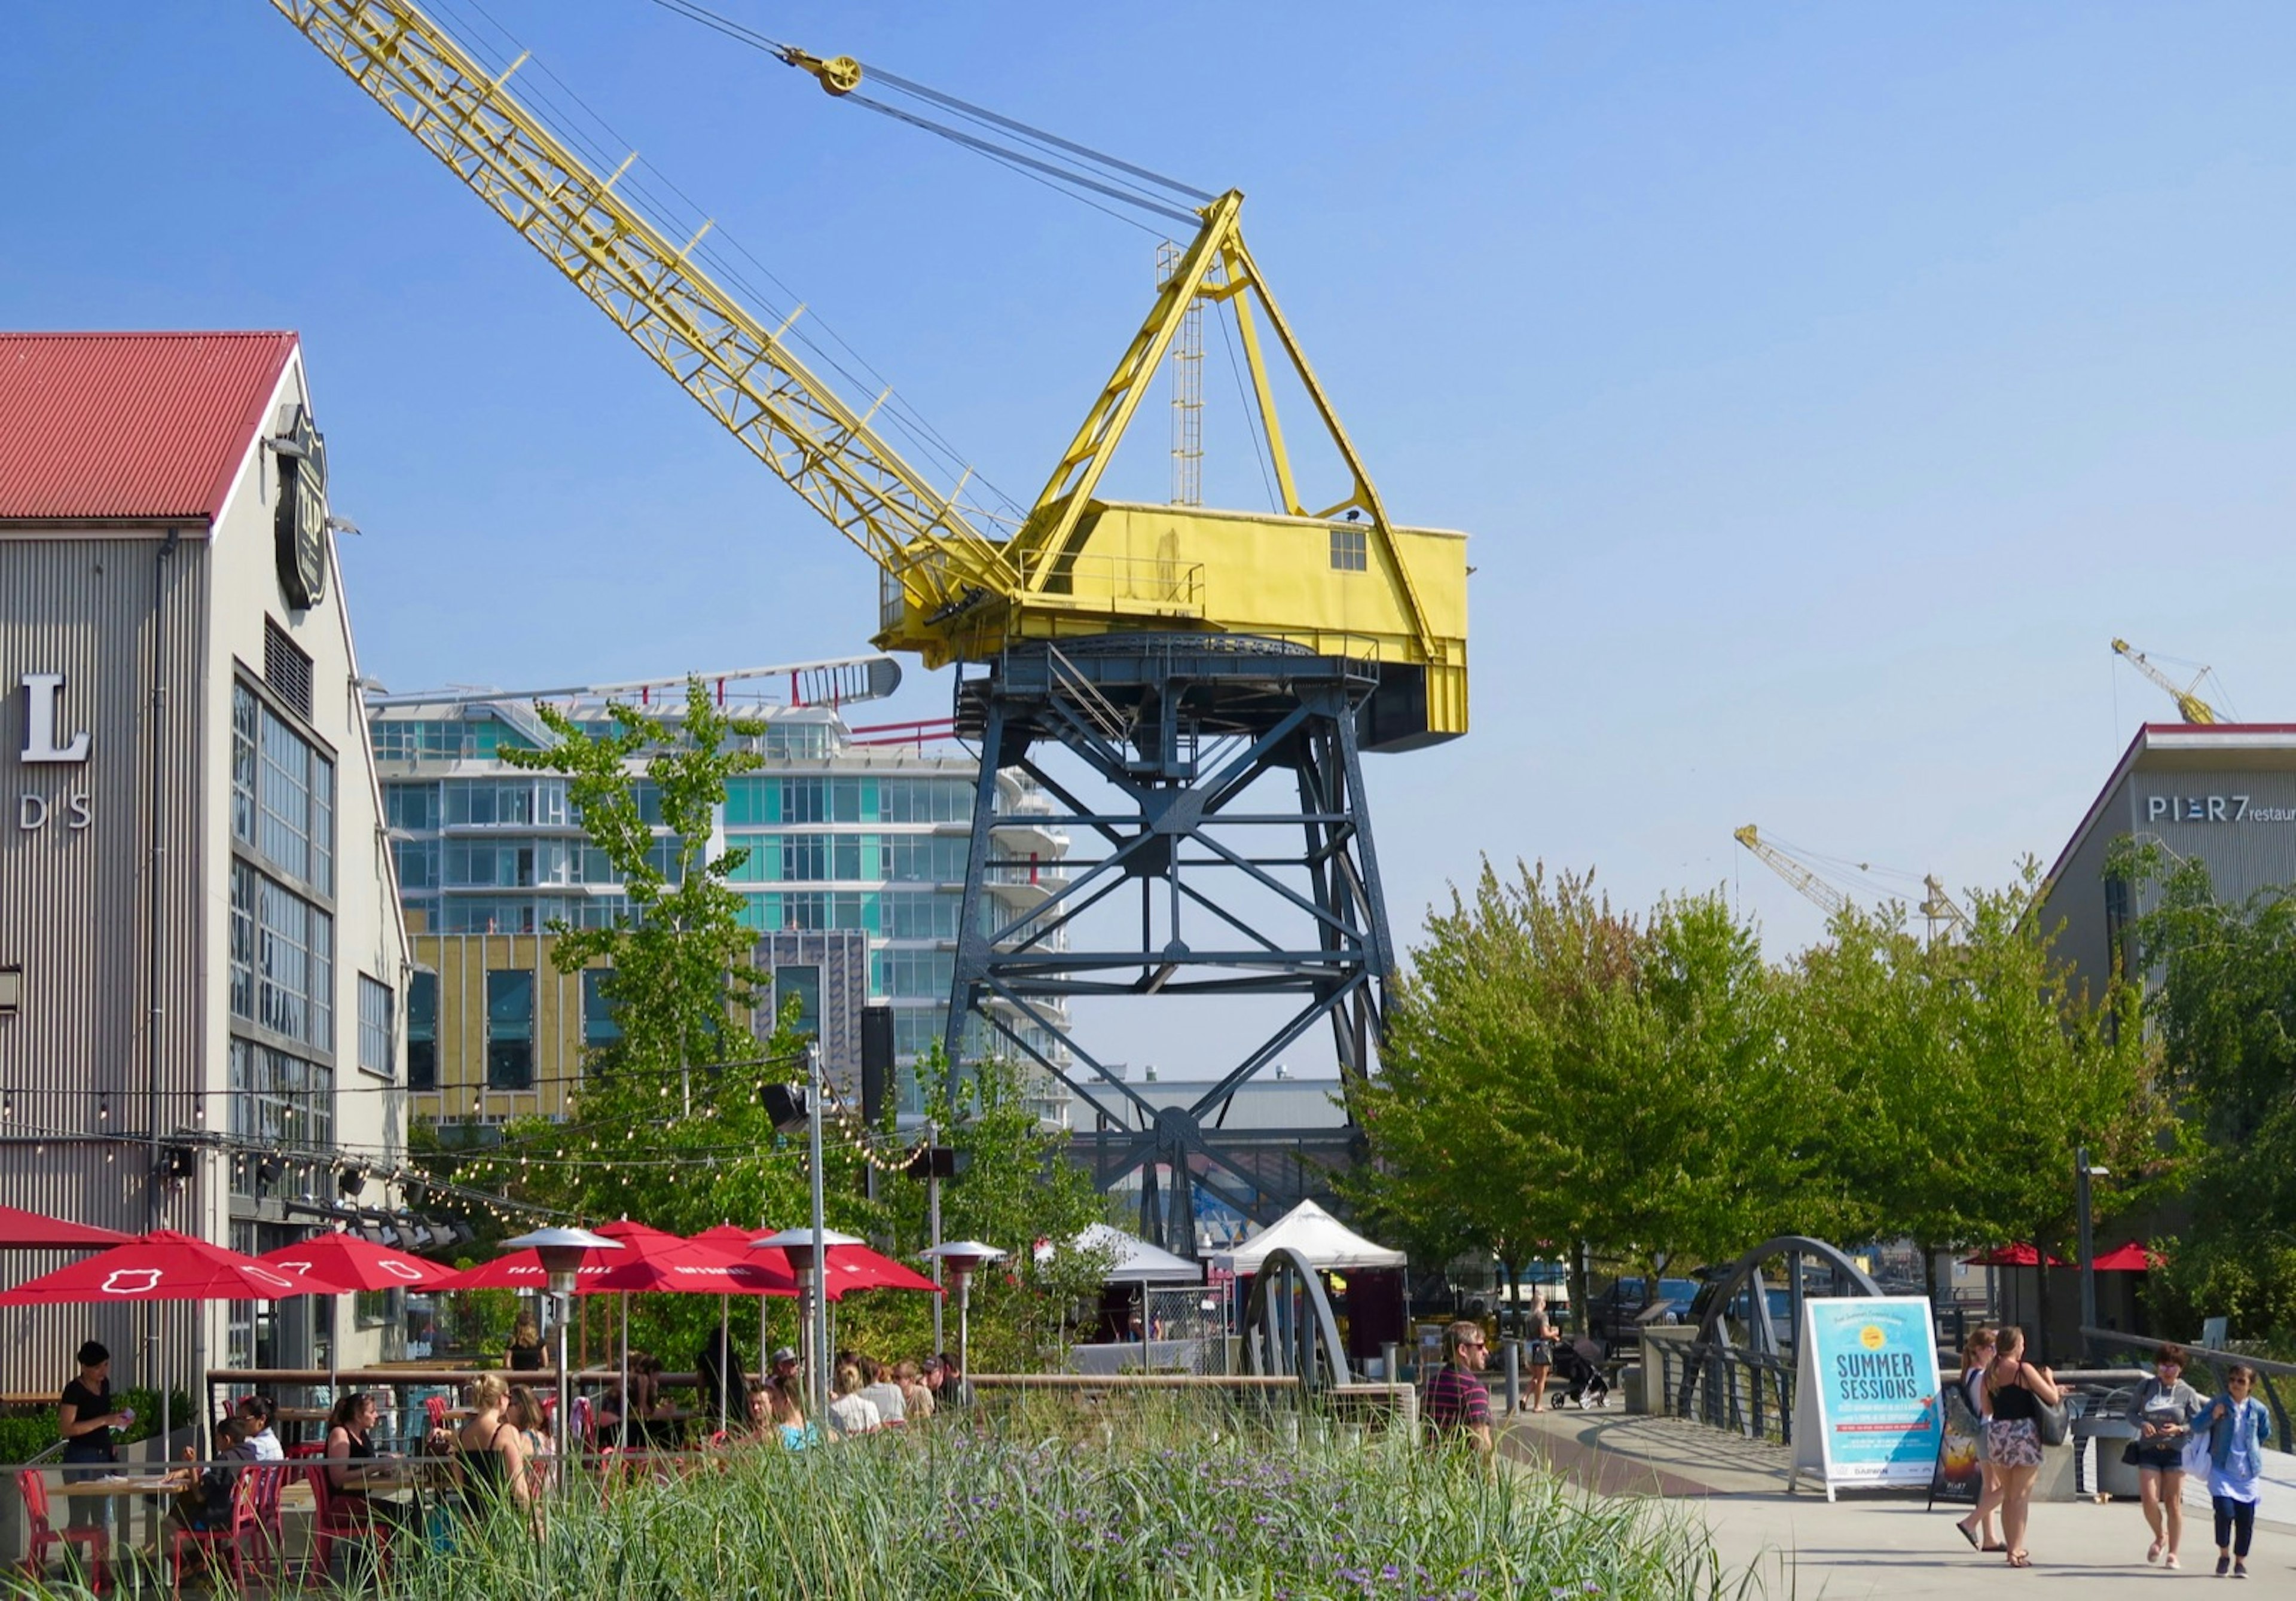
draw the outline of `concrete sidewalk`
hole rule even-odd
[[[1774,1599],[1953,1597],[1958,1601],[1988,1601],[1996,1596],[2070,1595],[2069,1580],[2084,1597],[2156,1595],[2163,1583],[2212,1582],[2215,1554],[2209,1518],[2188,1515],[2179,1571],[2147,1565],[2143,1558],[2150,1536],[2135,1502],[2036,1505],[2027,1541],[2035,1566],[2021,1571],[1972,1550],[1953,1526],[1965,1506],[1925,1510],[1923,1498],[1867,1492],[1828,1503],[1821,1491],[1786,1492],[1787,1452],[1678,1419],[1574,1411],[1520,1416],[1506,1421],[1498,1434],[1500,1453],[1508,1459],[1546,1466],[1597,1494],[1660,1497],[1672,1511],[1703,1522],[1726,1569],[1752,1575],[1751,1593]],[[2246,1585],[2226,1596],[2296,1597],[2296,1526],[2259,1522]]]

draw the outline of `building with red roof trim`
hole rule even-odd
[[[163,1227],[253,1252],[299,1240],[348,1204],[390,1207],[406,1129],[401,1003],[410,956],[387,848],[328,497],[327,455],[292,333],[0,333],[0,1203],[135,1233]],[[0,1317],[0,1387],[53,1389],[76,1345],[93,1334],[114,1349],[119,1383],[144,1383],[149,1340],[127,1310],[93,1306],[12,1310]],[[324,1366],[324,1313],[226,1309],[169,1307],[160,1339],[181,1376],[184,1359]],[[345,1332],[333,1354],[346,1366],[390,1355],[379,1331]]]

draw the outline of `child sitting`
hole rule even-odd
[[[215,1442],[216,1466],[194,1473],[189,1483],[178,1492],[172,1514],[188,1528],[200,1532],[228,1529],[232,1516],[232,1504],[248,1433],[247,1424],[239,1416],[226,1416],[217,1426]],[[185,1461],[196,1461],[193,1449],[186,1447],[183,1455]]]

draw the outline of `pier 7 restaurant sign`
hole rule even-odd
[[[1823,1484],[1830,1501],[1837,1488],[1927,1487],[1941,1441],[1942,1416],[1931,1307],[1927,1297],[1848,1297],[1805,1299],[1799,1342],[1792,1483],[1809,1476]]]

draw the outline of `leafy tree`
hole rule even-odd
[[[1374,1158],[1356,1193],[1410,1243],[1469,1244],[1514,1265],[1579,1242],[1637,1259],[1654,1273],[1674,1252],[1724,1255],[1743,1247],[1787,1208],[1799,1180],[1791,1097],[1770,1069],[1776,1031],[1775,988],[1751,932],[1715,894],[1663,901],[1644,924],[1616,912],[1587,875],[1519,866],[1515,881],[1503,881],[1486,861],[1472,902],[1455,891],[1450,911],[1430,915],[1427,939],[1391,996],[1382,1077],[1365,1089],[1365,1123]]]
[[[2169,1252],[2164,1287],[2185,1311],[2228,1316],[2240,1334],[2286,1342],[2296,1327],[2296,886],[2269,887],[2234,905],[2218,899],[2207,866],[2198,858],[2170,862],[2157,846],[2124,844],[2108,868],[2133,890],[2150,890],[2155,905],[2129,926],[2130,936],[2154,982],[2146,997],[2146,1013],[2161,1044],[2168,1082],[2188,1115],[2188,1226]]]

